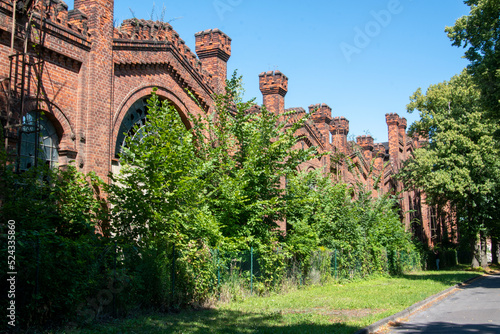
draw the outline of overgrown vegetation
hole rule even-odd
[[[287,192],[290,200],[287,215],[287,221],[291,229],[287,237],[287,244],[294,256],[304,259],[303,263],[308,263],[313,250],[322,247],[332,250],[341,250],[346,256],[347,261],[358,262],[366,273],[383,272],[399,273],[402,269],[396,267],[386,268],[387,257],[391,257],[394,252],[405,252],[414,253],[415,249],[410,239],[410,234],[406,232],[400,221],[397,209],[397,199],[387,195],[373,199],[371,192],[367,192],[360,186],[355,199],[351,197],[352,190],[346,184],[333,182],[330,178],[323,177],[319,171],[305,174],[299,174],[288,183]]]
[[[216,96],[216,113],[190,117],[192,127],[188,130],[174,107],[152,92],[147,123],[126,140],[119,173],[111,176],[112,183],[106,186],[93,174],[85,176],[70,168],[62,172],[36,168],[22,174],[14,174],[9,165],[3,163],[1,179],[8,190],[2,199],[1,217],[4,221],[15,220],[19,247],[17,260],[23,269],[18,278],[27,285],[19,292],[19,300],[23,307],[18,316],[21,325],[34,326],[61,323],[70,319],[77,325],[112,315],[127,315],[143,308],[165,311],[200,305],[224,297],[244,296],[249,289],[260,295],[283,290],[283,286],[325,282],[337,279],[352,279],[375,274],[398,274],[419,264],[419,258],[399,219],[395,199],[385,195],[373,200],[370,193],[335,183],[320,173],[301,174],[297,172],[299,164],[320,156],[314,147],[304,150],[293,150],[299,139],[294,135],[308,118],[288,126],[264,108],[256,109],[252,101],[243,103],[240,96],[240,79],[236,75],[227,83],[226,94]],[[277,226],[286,219],[290,232],[284,235]],[[251,254],[253,261],[243,260],[243,254]],[[106,204],[101,197],[100,191],[105,191]],[[49,289],[54,283],[61,289]]]
[[[7,239],[7,221],[14,220],[17,244],[14,251],[7,253],[7,242],[2,242],[2,254],[9,254],[15,258],[16,264],[14,269],[17,273],[15,297],[18,320],[18,326],[36,326],[57,323],[75,314],[75,306],[84,301],[86,297],[97,293],[107,281],[110,272],[106,266],[106,239],[95,231],[107,223],[107,206],[103,204],[97,192],[102,183],[93,173],[86,177],[77,172],[71,167],[63,171],[51,170],[44,166],[33,168],[22,174],[16,174],[5,164],[1,166],[2,194],[2,204],[0,215],[2,222],[2,239]],[[2,261],[2,291],[9,291],[5,274],[13,270],[7,268],[7,261]],[[7,299],[3,298],[1,304],[2,308],[7,309]]]
[[[49,170],[42,164],[22,174],[15,174],[5,151],[0,150],[0,199],[1,237],[7,239],[7,220],[15,221],[17,283],[16,290],[17,324],[25,329],[69,324],[80,325],[114,315],[128,315],[142,309],[165,311],[201,305],[212,299],[239,300],[250,291],[278,300],[275,307],[266,299],[248,299],[242,304],[230,304],[220,310],[200,313],[197,327],[186,313],[176,318],[156,316],[123,325],[153,332],[174,328],[179,331],[224,330],[237,326],[254,329],[255,318],[259,322],[257,331],[323,332],[333,330],[351,331],[397,311],[443,288],[441,272],[432,277],[438,284],[418,284],[428,276],[408,276],[389,281],[384,278],[352,284],[353,291],[337,284],[300,290],[285,298],[273,294],[288,286],[354,279],[375,274],[401,274],[421,263],[434,263],[435,252],[418,252],[400,222],[396,199],[388,195],[375,198],[359,185],[350,188],[319,172],[305,174],[297,173],[299,164],[320,156],[313,146],[305,151],[292,149],[299,140],[295,134],[308,117],[288,127],[275,115],[241,100],[240,79],[234,76],[227,84],[226,94],[216,96],[216,113],[190,117],[191,129],[186,128],[174,107],[152,94],[147,124],[126,141],[119,174],[111,176],[113,182],[107,186],[93,174],[83,175],[70,166],[64,170]],[[424,189],[429,204],[450,207],[456,215],[460,235],[477,245],[477,235],[500,237],[499,213],[500,167],[498,137],[499,131],[499,2],[491,0],[467,0],[471,13],[446,30],[454,45],[468,47],[465,55],[471,62],[468,70],[446,82],[430,87],[425,95],[419,90],[412,96],[408,111],[420,111],[422,118],[411,127],[414,133],[429,138],[429,143],[408,162],[401,176],[409,186]],[[454,265],[458,257],[457,251],[441,249],[441,265]],[[326,304],[318,304],[317,294],[335,296]],[[465,274],[445,278],[448,285],[463,280]],[[277,227],[286,221],[288,233],[284,236]],[[313,315],[315,325],[311,325],[310,308],[323,310]],[[7,280],[2,276],[1,291],[7,291]],[[7,243],[2,243],[1,253],[7,254]],[[293,304],[312,295],[314,300]],[[355,301],[349,298],[360,293],[364,296]],[[331,321],[342,322],[341,326],[330,326]],[[3,260],[2,275],[8,271]],[[355,321],[344,320],[354,314]],[[474,258],[484,265],[484,258]],[[0,307],[7,308],[6,299]]]

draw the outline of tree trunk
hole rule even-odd
[[[481,254],[480,247],[480,242],[478,242],[477,237],[475,240],[474,238],[471,245],[472,253],[472,265],[471,263],[472,268],[476,268],[480,266],[480,252]]]
[[[481,267],[483,268],[487,268],[488,266],[487,247],[487,241],[485,233],[482,230],[480,233],[481,257]]]
[[[492,253],[492,264],[499,264],[499,239],[497,238],[493,238],[491,239],[492,247],[491,251]]]

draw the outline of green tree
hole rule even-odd
[[[454,76],[450,81],[430,86],[424,96],[419,88],[413,95],[407,108],[410,113],[416,110],[420,111],[420,120],[415,122],[410,129],[411,133],[428,136],[429,142],[424,148],[415,151],[414,158],[407,161],[401,175],[406,184],[424,190],[429,204],[443,206],[448,203],[457,208],[457,220],[462,236],[472,238],[472,242],[475,246],[477,233],[482,229],[489,228],[493,232],[498,223],[494,212],[498,212],[497,203],[500,178],[500,153],[492,134],[499,129],[497,125],[486,118],[479,101],[481,97],[479,90],[468,73],[464,71],[459,75]]]
[[[277,223],[285,218],[286,196],[283,188],[286,178],[296,173],[301,163],[320,156],[314,147],[304,150],[293,149],[299,139],[295,132],[302,126],[308,117],[289,126],[285,121],[279,121],[279,115],[272,114],[264,107],[256,109],[253,101],[243,102],[241,96],[241,78],[235,75],[227,83],[226,94],[216,96],[216,117],[201,119],[194,122],[199,126],[197,138],[205,138],[198,141],[199,152],[203,155],[207,166],[204,177],[207,181],[207,195],[211,209],[221,224],[224,235],[255,245],[259,244],[268,245],[273,240],[277,240],[280,234]]]
[[[220,225],[210,210],[207,201],[206,162],[196,149],[194,132],[187,129],[176,109],[166,100],[161,101],[153,89],[149,102],[147,123],[142,128],[136,127],[133,136],[127,137],[120,160],[122,166],[120,172],[111,176],[112,182],[108,187],[109,199],[112,209],[114,239],[125,248],[123,262],[128,276],[133,278],[130,284],[131,296],[130,304],[135,305],[144,303],[159,309],[174,308],[193,303],[201,303],[210,296],[210,288],[214,279],[214,272],[211,268],[212,260],[210,249],[218,246],[222,241]]]
[[[202,240],[210,245],[217,244],[219,236],[219,226],[207,210],[206,195],[206,184],[200,174],[203,172],[204,162],[198,155],[193,140],[193,132],[186,129],[176,109],[165,100],[161,101],[154,90],[149,102],[147,124],[137,129],[132,137],[127,137],[120,160],[122,167],[119,173],[112,176],[112,183],[108,189],[110,202],[113,206],[114,228],[116,235],[125,242],[137,241],[142,246],[162,247],[167,240],[180,246],[185,245],[193,240]]]
[[[464,56],[471,62],[468,67],[469,71],[481,92],[481,101],[483,106],[494,119],[500,121],[500,2],[497,0],[468,0],[464,3],[470,6],[470,14],[462,17],[457,20],[454,26],[445,28],[449,37],[455,46],[462,46],[467,49]]]

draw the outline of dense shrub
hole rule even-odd
[[[3,164],[0,177],[3,187],[0,217],[2,222],[15,221],[16,243],[15,255],[17,276],[16,297],[18,324],[24,326],[36,326],[49,323],[57,323],[75,316],[77,312],[76,306],[87,297],[95,295],[107,281],[113,261],[113,253],[101,235],[95,233],[97,229],[103,230],[107,224],[106,209],[96,191],[100,185],[99,179],[93,174],[84,176],[71,167],[66,170],[50,170],[44,166],[33,168],[21,174],[14,173],[11,166]],[[7,254],[6,243],[2,243],[1,254]],[[6,263],[2,261],[2,272],[12,271],[4,267]],[[7,291],[5,284],[6,280],[2,279],[2,290]],[[7,235],[6,224],[2,228],[2,234]],[[2,298],[2,308],[6,305]]]
[[[388,195],[372,198],[370,193],[358,191],[355,199],[352,199],[350,189],[344,184],[334,182],[318,173],[300,174],[289,179],[287,191],[289,199],[287,210],[287,219],[290,229],[287,235],[287,246],[301,264],[304,272],[308,271],[311,256],[318,247],[324,247],[331,250],[342,252],[340,267],[349,272],[356,272],[362,276],[368,273],[381,272],[399,273],[404,269],[398,264],[402,262],[393,258],[393,254],[406,253],[415,254],[417,252],[404,226],[401,222],[397,210],[397,200]],[[391,264],[388,269],[387,263]]]

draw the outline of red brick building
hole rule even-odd
[[[0,116],[6,147],[16,161],[16,167],[20,172],[41,161],[54,166],[73,164],[82,172],[94,171],[103,178],[119,167],[118,156],[126,133],[137,123],[142,124],[146,116],[145,102],[153,87],[157,87],[159,95],[173,103],[187,127],[191,127],[187,115],[214,111],[213,94],[223,91],[227,74],[227,62],[231,55],[231,39],[218,29],[206,30],[195,34],[196,42],[194,54],[168,23],[139,20],[125,20],[119,29],[113,26],[114,0],[74,0],[74,9],[68,10],[68,6],[61,0],[0,0]],[[309,111],[319,109],[299,132],[304,138],[296,147],[317,146],[320,152],[328,151],[333,153],[302,165],[303,170],[320,169],[337,180],[355,185],[360,182],[375,193],[400,192],[404,187],[392,177],[415,148],[419,146],[419,141],[406,135],[406,120],[395,114],[386,115],[389,137],[389,143],[375,143],[370,135],[358,137],[356,142],[348,141],[349,121],[342,117],[332,117],[332,109],[326,103],[309,106]],[[288,78],[280,72],[264,72],[259,75],[263,104],[271,111],[281,115],[285,112],[285,96],[288,90]],[[423,194],[403,192],[401,196],[402,215],[409,226],[414,217],[424,221],[419,231],[426,240],[433,240],[430,209],[423,204]],[[295,122],[307,113],[303,108],[292,108],[288,122]],[[381,175],[380,187],[374,190],[374,179]]]

